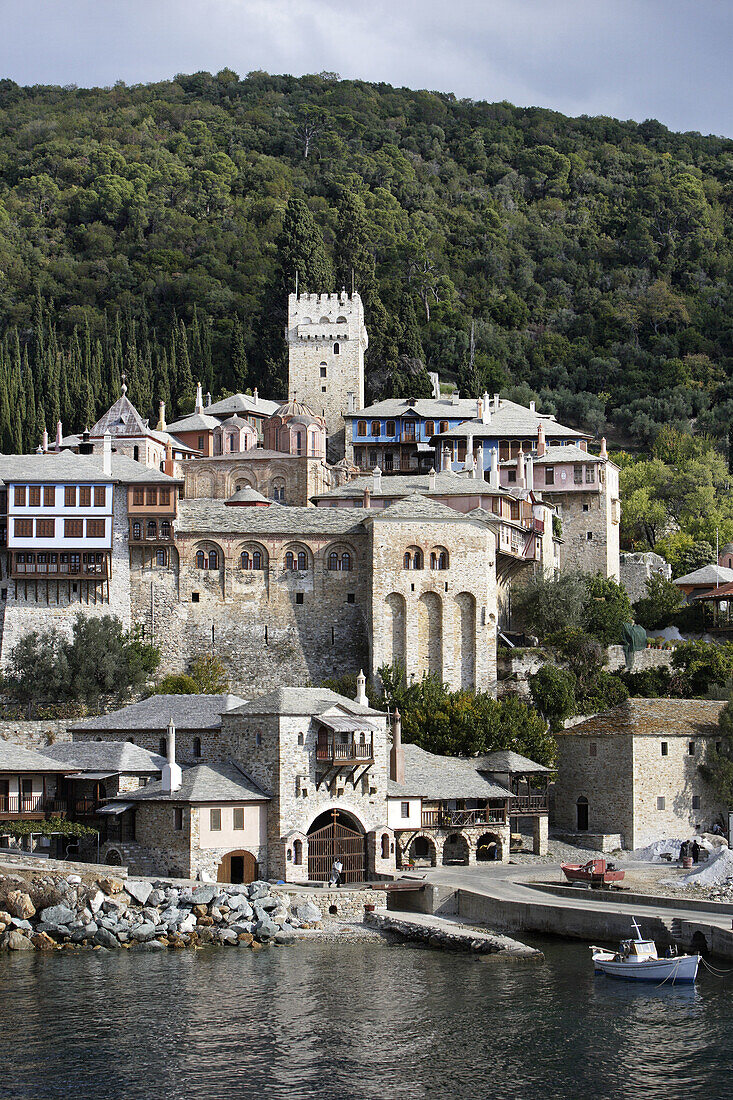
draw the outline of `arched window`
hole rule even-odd
[[[430,568],[434,570],[444,570],[448,568],[449,559],[447,550],[443,548],[438,547],[431,552],[430,561]]]
[[[404,555],[403,564],[404,568],[408,570],[411,568],[412,561],[410,551],[406,551]]]
[[[381,859],[388,859],[390,852],[390,840],[389,835],[385,833],[381,838]]]
[[[196,566],[198,569],[202,569],[206,568],[206,558],[205,554],[203,550],[199,550],[196,554]]]
[[[340,567],[342,571],[351,571],[351,555],[348,553],[343,553],[341,557]]]
[[[404,556],[403,563],[405,569],[419,570],[423,570],[423,558],[422,551],[416,547],[408,548]]]
[[[290,570],[294,570],[296,567],[296,562],[295,557],[292,551],[288,551],[285,556],[285,565],[286,569]]]
[[[161,538],[169,538],[170,534],[171,526],[170,521],[166,520],[162,520],[160,526],[160,532]]]
[[[147,539],[155,539],[157,536],[157,522],[154,520],[148,520],[147,525]]]
[[[297,455],[302,455],[302,434],[299,430],[295,434],[295,446]]]
[[[339,570],[339,558],[338,553],[334,552],[330,552],[328,560],[328,570]]]
[[[218,559],[218,552],[215,550],[210,550],[208,556],[208,566],[209,570],[217,570],[219,566]]]
[[[164,548],[159,548],[156,552],[156,562],[159,567],[167,567],[168,563],[168,551]]]
[[[262,561],[262,553],[257,550],[252,553],[252,568],[255,570],[262,570],[263,566]]]
[[[134,541],[139,541],[142,536],[142,528],[140,522],[133,522],[133,534],[132,536]]]
[[[241,569],[248,570],[252,569],[252,561],[250,555],[247,551],[243,551],[241,555]]]
[[[307,556],[305,551],[299,551],[297,557],[297,566],[298,570],[303,571],[307,570]]]
[[[200,758],[202,754],[201,749],[201,740],[198,736],[193,739],[193,756],[196,758]]]
[[[338,342],[335,342],[333,348],[333,354],[337,356],[340,352],[340,346]]]
[[[228,451],[233,452],[237,449],[235,445],[236,441],[236,437],[234,433],[230,433],[227,438],[228,438]]]
[[[441,421],[439,425],[440,433],[448,432],[449,426],[448,421]]]
[[[302,843],[299,839],[295,839],[293,846],[293,865],[302,865]]]
[[[133,449],[133,457],[135,461],[139,461],[139,446],[135,445]]]

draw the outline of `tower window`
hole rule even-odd
[[[327,368],[324,364],[320,368],[320,377],[324,379],[327,377]]]
[[[333,350],[333,354],[337,356],[340,352],[340,347],[339,343],[334,343]]]
[[[304,600],[304,596],[303,592],[296,592],[296,604],[303,604]]]

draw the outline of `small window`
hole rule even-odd
[[[157,490],[151,486],[146,489],[146,506],[156,506],[157,502]]]
[[[221,831],[221,809],[212,808],[210,811],[210,831]]]
[[[396,433],[395,422],[394,420],[387,420],[386,425],[386,435],[390,437],[394,437]]]
[[[517,474],[515,469],[509,469],[507,472],[507,479],[509,484],[515,484],[517,479]]]
[[[299,732],[297,740],[297,744],[302,747],[304,744],[304,734]]]
[[[662,741],[660,746],[661,750],[661,756],[668,756],[668,742]]]
[[[170,488],[160,488],[159,491],[158,501],[161,506],[165,505],[167,507],[170,503]]]
[[[36,522],[36,536],[39,538],[53,538],[55,533],[55,519],[38,519]]]
[[[334,343],[333,348],[333,354],[335,355],[339,355],[340,353],[340,347],[339,343]]]
[[[355,593],[348,593],[347,596],[347,603],[350,604],[355,604]]]
[[[38,485],[31,485],[29,488],[29,492],[28,499],[30,507],[39,507],[41,500],[41,487]]]
[[[174,807],[174,827],[175,831],[183,831],[183,808],[179,807]]]
[[[425,436],[428,437],[435,435],[435,428],[434,421],[430,420],[425,422]]]
[[[135,445],[133,449],[133,457],[134,461],[139,461],[140,455],[140,450],[138,445]]]
[[[555,481],[555,470],[553,466],[549,466],[545,468],[545,485],[554,485]]]
[[[587,531],[586,534],[586,540],[588,541],[592,541],[593,539],[593,532],[591,531]]]
[[[580,465],[574,465],[574,484],[578,485],[582,484],[583,478],[583,467]]]
[[[76,486],[66,486],[64,493],[64,503],[65,507],[76,507],[77,491]]]
[[[701,800],[699,795],[692,795],[692,810],[699,810],[701,807]]]
[[[202,754],[201,740],[198,736],[193,739],[193,754],[195,758],[200,758]]]
[[[244,830],[244,807],[233,807],[233,829],[239,831]]]
[[[304,604],[304,592],[296,592],[295,596],[295,600],[296,604]]]
[[[441,421],[439,425],[441,435],[449,430],[449,425],[448,421]]]
[[[327,368],[324,364],[320,368],[320,377],[324,379],[327,377]]]
[[[302,840],[296,839],[293,844],[293,865],[302,865]]]
[[[597,743],[591,742],[589,745],[589,757],[597,757]]]
[[[87,508],[91,507],[91,486],[79,486],[79,503],[80,507]]]
[[[590,508],[589,504],[585,503],[584,505],[583,503],[582,509],[584,513],[588,513]]]
[[[55,486],[44,486],[43,491],[43,502],[45,507],[51,507],[55,506]]]
[[[390,842],[388,834],[383,834],[381,840],[381,859],[388,859],[390,852]]]
[[[208,566],[209,570],[217,570],[219,566],[218,559],[218,554],[216,550],[211,550],[208,555]]]
[[[401,803],[401,818],[405,819],[409,818],[410,814],[410,804],[407,800]]]
[[[14,489],[14,503],[16,507],[21,506],[25,506],[26,502],[26,486],[16,485]]]
[[[193,591],[192,594],[191,598],[193,603],[197,603],[200,602],[200,593],[197,591]]]
[[[86,521],[87,538],[91,538],[100,539],[105,537],[105,520],[101,519],[90,519]],[[73,523],[77,521],[69,521]]]
[[[696,745],[694,741],[690,741],[688,744],[688,755],[694,755],[695,751]]]
[[[367,428],[366,421],[360,420],[357,424],[357,435],[364,438],[367,434]],[[23,495],[24,493],[24,487],[23,489]],[[15,503],[18,503],[17,499]]]
[[[133,488],[133,506],[144,506],[144,489],[140,487]]]
[[[299,551],[297,557],[297,567],[299,571],[305,571],[307,568],[307,556],[305,551]]]
[[[666,801],[665,797],[657,797],[657,810],[665,810],[666,806]]]
[[[83,520],[69,519],[64,519],[64,537],[68,539],[83,539]]]
[[[168,564],[168,551],[164,548],[159,548],[156,552],[156,564],[160,567],[166,568]]]
[[[339,556],[337,552],[333,552],[329,554],[328,563],[328,570],[334,571],[339,569]]]
[[[94,486],[94,507],[104,507],[106,502],[106,492],[104,486]]]
[[[380,421],[371,421],[371,435],[378,438],[381,433],[381,425]]]
[[[262,734],[259,732],[256,733],[255,742],[257,747],[260,747],[262,743]]]

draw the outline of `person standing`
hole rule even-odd
[[[342,879],[343,864],[338,856],[333,861],[331,877],[329,881],[329,885],[335,885],[336,887],[340,887]]]

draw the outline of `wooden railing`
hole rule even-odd
[[[21,563],[13,561],[11,567],[11,572],[13,576],[36,577],[93,576],[106,579],[107,573],[107,565],[106,561],[90,563],[86,562],[39,562]]]
[[[510,809],[510,814],[527,813],[544,813],[548,812],[548,800],[545,794],[531,795],[516,796],[512,798]]]
[[[342,735],[330,735],[326,737],[320,736],[317,743],[316,755],[318,761],[338,764],[343,763],[359,763],[374,762],[373,734],[356,736],[349,734],[342,739]]]
[[[0,814],[14,814],[65,813],[67,809],[67,804],[65,800],[52,799],[39,795],[25,796],[21,795],[0,796]]]
[[[469,826],[489,824],[504,824],[506,820],[506,815],[503,808],[479,808],[462,810],[437,808],[422,810],[422,827],[438,827],[457,828]]]

